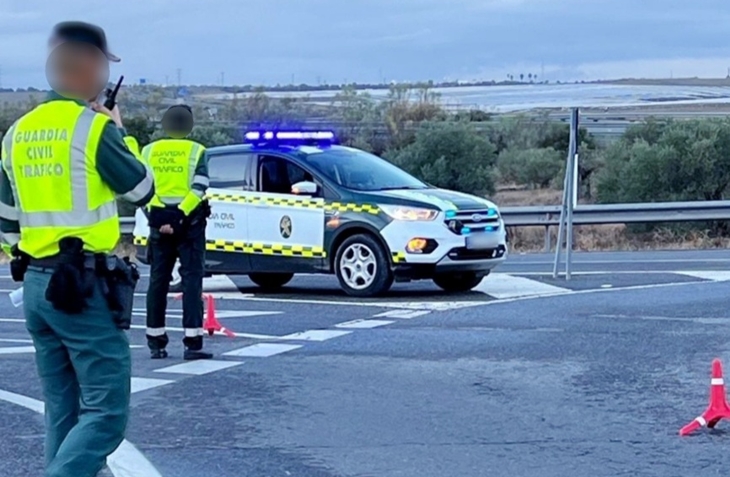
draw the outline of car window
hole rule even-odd
[[[339,147],[337,148],[325,149],[305,156],[308,164],[334,182],[339,185],[352,190],[363,191],[370,191],[404,189],[422,189],[429,188],[428,185],[417,179],[393,164],[375,155],[353,148]]]
[[[312,176],[302,168],[283,158],[272,156],[264,156],[260,158],[259,175],[259,191],[273,193],[290,194],[292,185],[302,181],[313,181]]]
[[[245,153],[232,153],[226,154],[211,155],[208,162],[210,181],[210,187],[223,188],[235,190],[251,190],[251,185],[247,179],[247,171],[253,159],[253,155]]]

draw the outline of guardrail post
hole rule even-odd
[[[550,229],[550,225],[546,225],[545,227],[544,248],[545,246],[544,251],[545,253],[549,253],[551,249],[551,240]]]

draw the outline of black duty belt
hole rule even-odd
[[[59,264],[61,260],[58,255],[53,255],[55,256],[46,257],[38,259],[34,258],[30,258],[29,265],[34,267],[41,268],[55,268]]]

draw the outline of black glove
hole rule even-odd
[[[174,231],[182,227],[186,219],[185,213],[176,206],[169,206],[164,208],[157,207],[153,207],[149,215],[149,227],[158,229],[165,225],[170,225]]]

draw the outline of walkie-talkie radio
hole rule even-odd
[[[118,81],[114,89],[112,90],[108,88],[106,90],[106,98],[104,103],[104,107],[108,109],[109,111],[113,110],[116,104],[116,98],[119,91],[124,78],[123,74]]]

